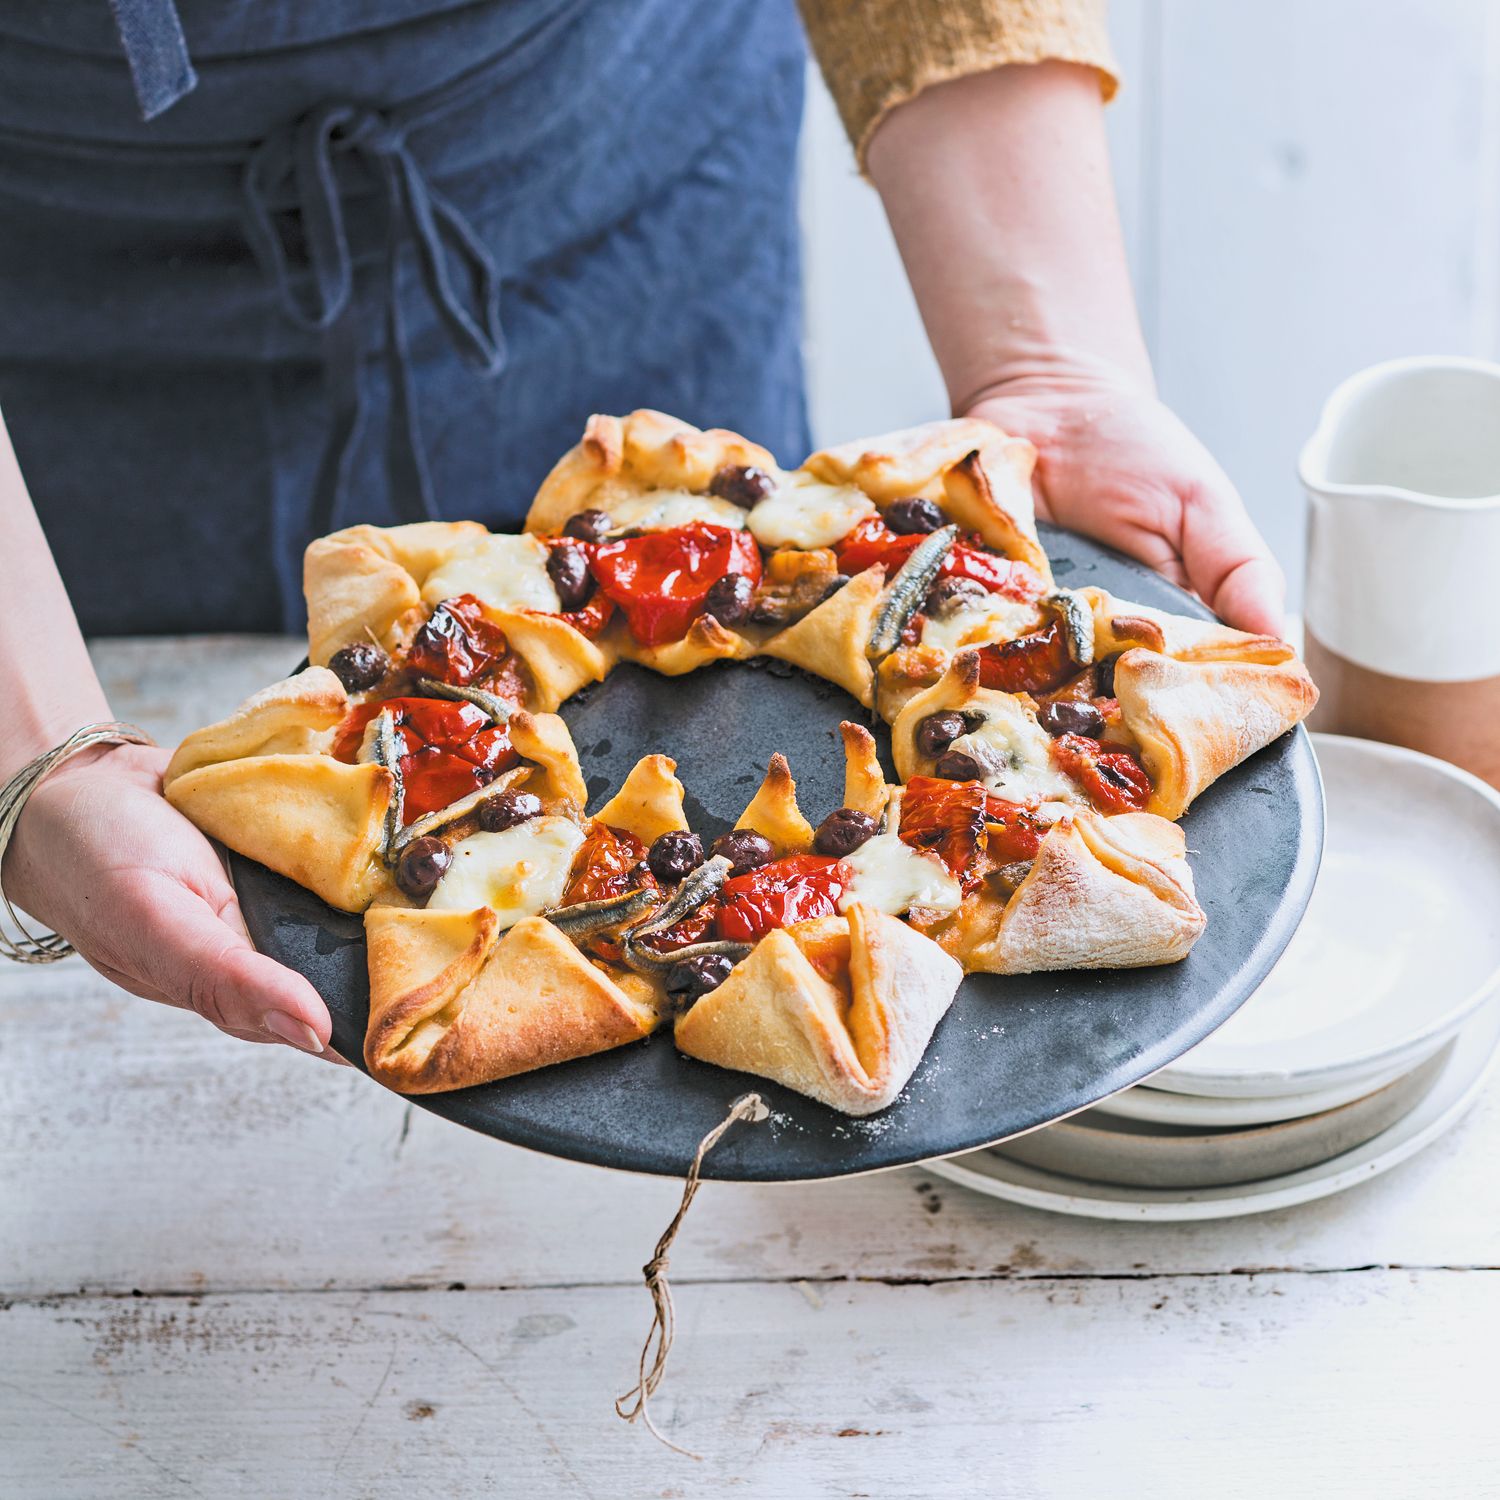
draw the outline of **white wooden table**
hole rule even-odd
[[[76,962],[0,975],[0,1496],[36,1497],[620,1497],[1233,1496],[1480,1496],[1499,1486],[1500,1096],[1415,1161],[1338,1199],[1258,1218],[1195,1226],[1131,1226],[1069,1220],[973,1197],[914,1169],[819,1186],[705,1186],[674,1256],[679,1341],[656,1411],[664,1430],[705,1458],[681,1458],[615,1418],[611,1400],[630,1384],[649,1309],[638,1271],[677,1200],[676,1186],[529,1155],[436,1120],[350,1070],[227,1040],[195,1018],[129,998]],[[118,712],[171,739],[294,663],[299,648],[283,640],[107,644],[96,653]]]

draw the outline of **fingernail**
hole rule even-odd
[[[280,1039],[302,1050],[316,1054],[322,1054],[325,1048],[314,1031],[305,1023],[285,1013],[272,1011],[263,1018],[264,1027]]]

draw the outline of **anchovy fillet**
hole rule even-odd
[[[1069,655],[1078,666],[1088,666],[1094,661],[1094,628],[1092,611],[1079,594],[1072,590],[1058,589],[1046,596],[1043,602],[1057,617],[1062,626]]]
[[[543,916],[576,943],[640,917],[657,905],[660,899],[659,893],[649,887],[640,887],[618,896],[561,907],[544,912]]]
[[[467,702],[479,708],[489,716],[496,725],[504,726],[513,712],[513,705],[493,694],[474,687],[444,683],[434,679],[422,677],[417,680],[424,692],[436,696]]]
[[[919,607],[958,536],[958,526],[949,525],[931,533],[912,552],[890,584],[887,600],[878,614],[866,648],[867,658],[877,661],[896,649],[907,624]]]
[[[649,978],[662,979],[678,964],[695,958],[707,956],[722,956],[737,964],[752,951],[753,944],[727,940],[696,943],[665,953],[659,954],[639,944],[640,929],[633,929],[622,942],[622,955],[627,966]]]
[[[478,788],[444,807],[415,819],[398,832],[393,845],[394,854],[398,855],[413,841],[426,835],[439,833],[469,815],[484,801],[507,788],[510,783],[529,774],[530,767],[518,766],[504,773],[494,781]]]
[[[400,744],[397,733],[394,714],[388,708],[377,715],[373,749],[375,761],[390,772],[393,778],[392,794],[386,810],[383,835],[380,851],[382,857],[389,861],[395,859],[397,842],[403,829],[404,779],[400,764]]]
[[[639,938],[661,932],[690,916],[705,904],[721,889],[728,877],[732,864],[726,856],[716,855],[697,868],[683,880],[674,894],[651,919],[633,930],[631,938]]]

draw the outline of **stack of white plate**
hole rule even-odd
[[[1152,1078],[1077,1115],[986,1150],[930,1165],[930,1170],[994,1196],[1072,1214],[1125,1219],[1199,1219],[1251,1213],[1328,1195],[1403,1162],[1458,1121],[1478,1096],[1500,1050],[1500,927],[1500,795],[1484,783],[1434,758],[1370,741],[1314,735],[1327,798],[1327,840],[1320,875],[1304,921],[1276,968],[1255,995],[1218,1031]]]

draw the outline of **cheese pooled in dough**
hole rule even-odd
[[[806,550],[831,546],[844,538],[862,520],[877,513],[873,501],[855,486],[833,485],[793,477],[777,491],[760,502],[749,512],[749,527],[759,544],[768,548],[788,546]]]
[[[1053,766],[1050,755],[1051,737],[1021,705],[1010,698],[998,697],[985,704],[986,722],[954,740],[949,749],[970,755],[980,767],[982,783],[1008,801],[1077,802],[1084,800],[1074,781]]]
[[[426,579],[422,591],[423,601],[432,606],[459,595],[469,594],[496,610],[560,612],[562,605],[546,568],[549,549],[539,536],[496,534],[469,545],[439,565]]]
[[[429,909],[470,911],[487,906],[496,913],[502,930],[558,904],[563,894],[574,857],[585,834],[569,819],[544,815],[500,832],[478,832],[454,845],[452,863],[437,885],[427,903]]]
[[[855,901],[892,916],[898,916],[913,908],[944,912],[957,910],[962,898],[961,887],[938,856],[912,848],[893,833],[876,835],[840,863],[848,878],[848,887],[838,906],[843,912]]]
[[[746,528],[746,511],[741,507],[719,497],[680,490],[663,489],[627,497],[607,503],[611,529],[646,531],[668,530],[698,522],[738,530]]]

